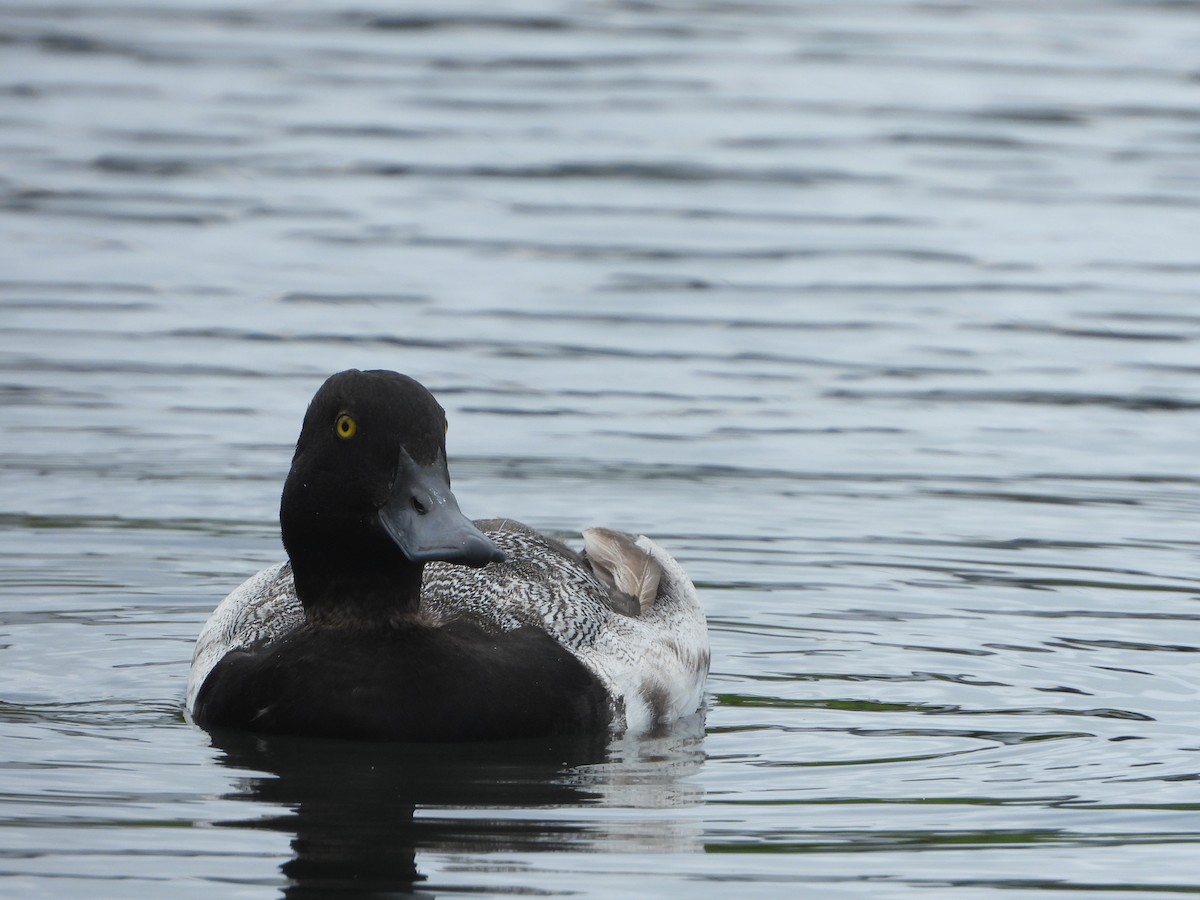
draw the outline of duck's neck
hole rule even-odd
[[[423,565],[400,560],[382,565],[375,561],[370,565],[298,565],[292,560],[297,596],[303,606],[309,624],[316,628],[371,629],[392,628],[415,619],[419,608]]]

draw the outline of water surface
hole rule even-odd
[[[7,897],[321,897],[370,893],[817,897],[1169,896],[1200,893],[1200,591],[1196,591],[1200,408],[1200,18],[1188,3],[721,3],[157,4],[48,1],[0,8],[0,893]],[[328,373],[350,366],[398,368],[428,383],[448,409],[455,490],[469,515],[509,515],[568,539],[595,522],[652,535],[684,562],[700,589],[715,644],[707,717],[659,735],[548,747],[400,748],[206,735],[183,720],[180,707],[194,635],[217,600],[248,575],[279,558],[277,499],[306,401]]]

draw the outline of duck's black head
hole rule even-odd
[[[282,538],[296,576],[298,594],[309,612],[319,593],[337,591],[341,601],[369,600],[361,594],[408,592],[414,605],[423,563],[438,560],[476,567],[504,559],[504,554],[461,513],[451,491],[445,451],[446,416],[434,397],[417,381],[394,372],[349,370],[331,376],[316,393],[307,411],[281,501]]]

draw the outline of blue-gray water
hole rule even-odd
[[[1200,6],[1193,2],[480,2],[398,3],[34,0],[0,6],[0,895],[7,898],[360,896],[364,894],[927,898],[1150,896],[1200,894]],[[468,514],[513,516],[565,537],[595,522],[650,533],[683,561],[701,589],[715,644],[706,726],[602,746],[423,749],[210,739],[180,715],[192,639],[215,602],[250,573],[282,557],[274,514],[305,402],[327,373],[350,366],[398,368],[427,382],[448,409],[455,490]]]

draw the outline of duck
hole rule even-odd
[[[601,527],[584,528],[582,552],[511,518],[471,520],[462,513],[451,489],[446,451],[447,417],[432,393],[415,379],[389,370],[352,370],[332,374],[320,387],[307,408],[280,500],[280,528],[287,559],[250,577],[218,604],[197,637],[186,690],[185,713],[201,728],[369,740],[444,742],[649,731],[701,711],[711,655],[707,623],[694,585],[678,562],[650,538]]]

